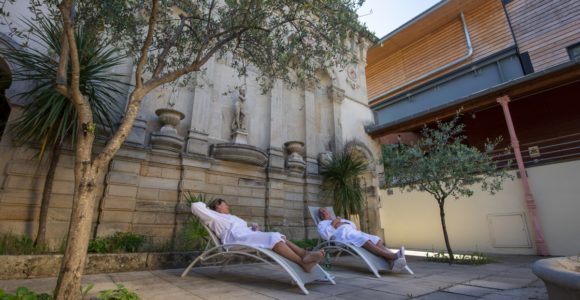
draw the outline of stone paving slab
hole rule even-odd
[[[480,297],[497,292],[499,290],[495,289],[487,288],[467,285],[459,284],[444,290],[446,292],[463,295],[471,296]]]
[[[540,257],[532,256],[504,256],[499,260],[491,264],[480,266],[450,265],[425,261],[421,258],[408,256],[407,260],[414,271],[415,275],[382,273],[380,278],[375,277],[352,257],[342,257],[332,267],[330,272],[335,276],[336,286],[326,282],[316,282],[305,285],[310,292],[308,296],[303,295],[298,287],[291,284],[290,278],[280,268],[264,264],[244,264],[221,267],[211,267],[195,268],[184,278],[180,277],[182,269],[159,270],[89,275],[83,276],[83,285],[94,283],[94,287],[87,296],[92,297],[99,291],[115,288],[116,283],[121,283],[129,289],[138,293],[143,300],[164,299],[349,299],[357,300],[368,299],[397,299],[458,300],[485,299],[489,300],[520,299],[533,299],[544,300],[548,298],[545,286],[531,271],[531,264]],[[13,292],[20,285],[37,292],[51,292],[56,284],[56,277],[21,280],[0,280],[0,288]]]

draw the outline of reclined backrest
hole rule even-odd
[[[215,234],[207,225],[202,222],[200,218],[194,213],[193,215],[197,220],[204,228],[207,232],[209,236],[211,241],[215,246],[219,246],[223,244],[221,242],[220,240]]]
[[[308,206],[310,214],[316,225],[320,222],[319,211],[320,207],[316,206]],[[336,218],[336,214],[334,212],[332,207],[325,207],[326,210],[331,214],[332,218]]]

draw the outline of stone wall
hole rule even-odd
[[[180,153],[164,153],[146,149],[131,149],[125,146],[111,162],[107,173],[103,175],[100,196],[94,217],[95,236],[107,236],[119,231],[129,231],[149,236],[156,245],[171,242],[183,224],[192,216],[183,198],[187,192],[204,194],[225,199],[230,203],[232,212],[249,222],[256,222],[264,228],[267,219],[270,229],[283,232],[290,238],[303,239],[308,231],[310,237],[316,237],[313,226],[304,205],[319,205],[318,195],[321,178],[317,175],[304,175],[285,169],[273,169],[229,161],[217,160],[211,157],[201,158]],[[0,232],[35,236],[36,232],[40,201],[46,170],[46,162],[36,162],[36,149],[13,148],[12,158],[5,167],[5,178],[0,195]],[[64,239],[69,221],[74,191],[73,156],[66,151],[60,157],[53,188],[48,217],[48,238],[55,247]]]
[[[378,204],[378,197],[372,195],[382,171],[375,168],[380,153],[378,145],[364,132],[364,126],[374,120],[366,101],[366,86],[364,78],[367,42],[354,37],[351,42],[359,58],[359,63],[348,66],[346,70],[333,69],[320,71],[319,82],[293,89],[277,80],[271,90],[263,94],[255,80],[256,72],[250,68],[247,77],[240,78],[230,66],[233,58],[228,56],[208,61],[205,72],[198,74],[185,88],[160,87],[145,97],[137,119],[127,140],[99,179],[100,189],[94,216],[94,236],[106,236],[118,231],[130,231],[147,235],[157,244],[172,242],[184,223],[191,216],[183,195],[189,192],[224,198],[231,204],[233,213],[245,219],[284,233],[289,237],[298,239],[318,237],[305,206],[321,204],[319,193],[322,180],[319,175],[319,155],[342,150],[349,141],[356,141],[372,167],[367,176],[369,216],[364,223],[376,233],[380,232],[378,218],[372,214]],[[14,146],[10,135],[4,134],[0,143],[0,231],[35,236],[47,162],[37,162],[38,148],[33,145]],[[65,239],[74,191],[73,174],[74,158],[71,149],[65,149],[60,157],[49,210],[48,238],[55,244]],[[236,102],[240,96],[240,86],[246,90],[245,113],[247,122],[242,130],[232,130]],[[11,90],[7,95],[14,112],[9,118],[14,121],[22,104],[9,97],[17,92]],[[131,80],[129,63],[118,68]],[[94,147],[97,153],[107,138],[101,136]]]

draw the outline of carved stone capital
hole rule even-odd
[[[330,100],[334,103],[341,104],[343,101],[345,97],[345,91],[342,89],[332,86],[331,86],[328,91]]]
[[[511,100],[509,96],[505,95],[497,98],[496,97],[496,101],[501,105],[505,105],[511,101],[509,100]]]

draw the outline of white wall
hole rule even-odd
[[[530,221],[522,222],[522,215],[527,221],[527,211],[525,207],[523,190],[520,179],[505,182],[502,191],[493,196],[478,190],[472,198],[448,199],[445,207],[447,228],[452,249],[457,252],[481,251],[491,253],[535,254],[533,233]],[[528,170],[530,185],[537,204],[538,213],[547,245],[551,255],[576,255],[580,249],[580,196],[580,161],[575,161],[531,168]],[[392,246],[405,245],[408,249],[439,250],[445,249],[437,202],[427,192],[402,192],[398,189],[393,189],[393,195],[388,195],[386,190],[380,190],[381,204],[381,223],[385,232],[385,241]]]

